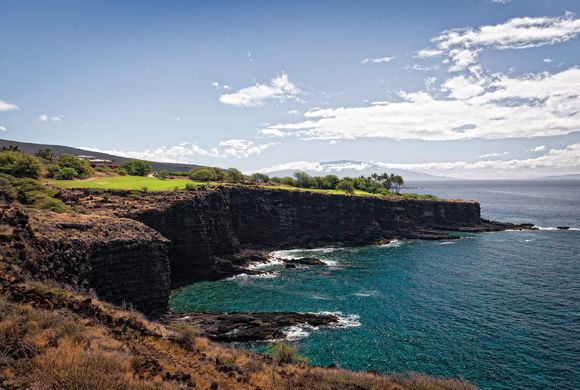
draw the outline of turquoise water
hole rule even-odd
[[[341,329],[292,329],[289,333],[301,351],[316,364],[338,363],[342,367],[357,370],[373,370],[386,373],[414,371],[466,379],[485,389],[540,388],[567,389],[580,388],[580,231],[541,230],[536,232],[508,232],[465,235],[463,240],[438,242],[411,241],[379,246],[280,253],[284,256],[313,255],[326,260],[331,266],[289,269],[273,264],[268,278],[238,277],[234,279],[196,284],[180,290],[172,296],[171,307],[177,311],[273,311],[340,312],[346,321]],[[476,199],[481,201],[484,217],[507,221],[531,221],[545,228],[565,225],[580,228],[580,183],[469,183],[419,183],[414,192],[425,192],[453,198]]]

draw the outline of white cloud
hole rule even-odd
[[[467,78],[463,76],[458,76],[447,80],[441,87],[443,91],[448,91],[450,96],[456,99],[462,100],[471,98],[478,95],[482,94],[485,90],[480,83],[476,81],[471,78]]]
[[[509,154],[509,152],[505,151],[507,152],[497,153],[491,153],[480,155],[479,158],[484,158],[482,159],[493,157],[497,157],[504,156]]]
[[[249,157],[253,155],[257,155],[261,154],[264,150],[274,145],[274,143],[272,143],[257,145],[252,141],[243,139],[228,139],[230,140],[221,141],[219,144],[222,150],[213,148],[212,151],[216,155],[220,157],[228,157],[245,158]]]
[[[79,147],[82,149],[89,151],[106,153],[123,157],[162,162],[167,162],[186,163],[191,162],[191,158],[196,157],[225,158],[231,157],[240,158],[245,158],[254,155],[258,155],[268,148],[274,145],[274,143],[262,144],[256,144],[252,141],[243,139],[228,139],[220,142],[217,147],[213,147],[209,149],[205,149],[194,143],[185,142],[177,145],[169,146],[161,146],[151,149],[136,151],[112,150],[104,150],[88,147]]]
[[[2,100],[0,100],[0,112],[7,111],[18,110],[19,108],[18,106],[12,103],[6,102]]]
[[[546,146],[545,145],[542,145],[535,147],[531,149],[530,150],[530,151],[535,152],[544,152],[546,148]]]
[[[459,161],[451,162],[409,163],[390,163],[378,162],[371,164],[360,162],[336,163],[322,163],[306,161],[298,161],[278,164],[258,170],[265,173],[288,170],[292,171],[301,170],[321,173],[339,169],[355,169],[360,170],[375,166],[387,169],[403,169],[458,178],[482,179],[535,178],[550,175],[555,175],[573,173],[580,173],[580,142],[561,149],[553,149],[543,156],[527,159],[497,160],[481,160],[474,162]],[[493,154],[480,156],[481,158],[492,157]],[[497,153],[503,155],[507,153]]]
[[[437,79],[436,77],[428,77],[424,79],[424,85],[427,90],[431,89],[434,85]]]
[[[417,52],[417,53],[416,57],[421,58],[428,58],[441,56],[444,52],[444,51],[436,49],[422,49]]]
[[[254,60],[253,54],[249,51],[245,52],[247,53],[241,53],[242,57],[246,58],[249,62],[253,62]]]
[[[490,0],[491,3],[500,4],[506,4],[511,2],[513,0]]]
[[[3,131],[7,131],[7,128],[3,126],[0,126],[0,131],[5,132]]]
[[[545,155],[530,159],[494,160],[485,160],[474,162],[453,162],[410,164],[400,164],[376,163],[388,169],[407,169],[427,173],[443,175],[459,178],[480,178],[484,179],[521,178],[535,178],[548,175],[554,175],[574,173],[580,173],[580,142],[561,149],[552,149]]]
[[[49,115],[45,113],[39,116],[38,119],[43,122],[62,122],[64,118],[64,116],[62,115]]]
[[[421,58],[433,57],[446,54],[450,61],[450,71],[460,71],[477,62],[477,58],[482,49],[519,49],[551,45],[567,41],[576,37],[580,32],[580,19],[575,18],[575,14],[567,13],[560,17],[524,17],[514,18],[500,24],[483,26],[476,28],[471,27],[447,30],[432,39],[436,48],[425,49],[418,51],[417,56]]]
[[[211,85],[217,89],[224,89],[229,90],[232,88],[229,85],[220,83],[216,81],[212,81]]]
[[[366,58],[361,61],[361,64],[378,63],[387,63],[396,58],[394,57],[382,57],[378,58]]]
[[[287,74],[284,73],[271,80],[270,84],[258,84],[244,88],[236,92],[220,96],[220,102],[240,107],[256,107],[264,105],[268,100],[273,100],[282,102],[289,99],[299,100],[298,97],[302,92],[296,85],[290,82]]]
[[[296,115],[300,113],[298,110],[290,110],[285,113],[292,115]]]
[[[543,59],[544,64],[545,63],[549,63],[548,64],[553,62],[554,60],[550,58],[547,58]]]
[[[580,130],[580,69],[572,68],[556,74],[542,73],[516,78],[500,74],[482,85],[465,78],[454,78],[444,83],[451,96],[447,98],[437,98],[424,91],[416,92],[400,92],[400,101],[376,102],[369,106],[314,109],[304,113],[305,121],[270,125],[260,131],[263,135],[278,136],[294,135],[306,139],[342,139],[373,138],[436,140],[491,139],[564,135]]]

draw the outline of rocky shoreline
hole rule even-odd
[[[292,327],[327,327],[338,324],[340,319],[336,314],[300,313],[290,312],[265,312],[221,313],[193,312],[191,313],[169,313],[164,317],[164,321],[171,322],[185,322],[196,326],[202,330],[202,335],[214,341],[225,342],[249,342],[278,340],[287,338],[287,330]]]

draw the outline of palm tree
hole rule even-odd
[[[391,175],[391,182],[395,184],[397,188],[397,193],[399,193],[400,188],[404,183],[404,179],[399,175]]]

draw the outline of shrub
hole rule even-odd
[[[188,183],[185,186],[185,190],[190,191],[192,191],[196,189],[196,186],[194,184]]]
[[[291,177],[284,177],[282,178],[281,179],[281,184],[292,186],[296,185],[295,184],[295,182],[293,178]]]
[[[171,174],[167,171],[161,171],[156,173],[155,172],[155,176],[160,179],[162,180],[166,180],[170,175]]]
[[[190,172],[189,177],[191,180],[198,181],[203,181],[205,182],[210,181],[214,181],[216,180],[216,176],[215,172],[211,169],[207,168],[198,168],[191,171]]]
[[[43,165],[36,157],[21,152],[13,151],[4,151],[0,153],[0,173],[7,174],[19,178],[31,178],[35,179],[39,177],[42,171]]]
[[[277,342],[269,344],[268,349],[268,355],[272,358],[279,363],[285,364],[292,363],[308,363],[308,359],[297,354],[296,348],[284,342]]]
[[[49,148],[40,148],[35,154],[35,156],[42,160],[47,161],[52,161],[54,159],[54,155],[51,149]]]
[[[4,174],[0,174],[0,199],[9,202],[16,200],[18,194],[16,189],[14,186],[14,178],[8,175]]]
[[[56,164],[58,165],[59,169],[58,173],[60,173],[63,168],[71,168],[75,170],[77,174],[75,177],[82,178],[87,178],[91,176],[94,172],[88,161],[80,159],[75,156],[68,154],[63,154],[56,158]]]
[[[119,170],[123,170],[127,174],[133,176],[146,176],[152,172],[152,168],[150,164],[146,161],[140,160],[131,160],[123,162],[119,168]]]
[[[353,194],[355,190],[354,184],[351,180],[343,179],[337,184],[336,189],[342,191],[343,191],[347,194]]]
[[[60,169],[59,170],[54,177],[57,179],[62,180],[71,180],[79,176],[78,172],[73,168],[69,167],[65,167]]]

